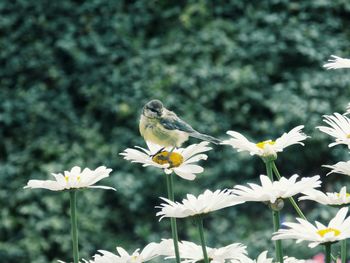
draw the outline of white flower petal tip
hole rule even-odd
[[[349,102],[346,108],[346,113],[345,111],[344,115],[349,115],[350,113],[350,104]]]
[[[347,145],[350,150],[350,119],[347,117],[343,115],[338,113],[334,113],[333,115],[325,115],[323,120],[328,126],[319,126],[315,128],[319,129],[322,133],[323,132],[335,138],[335,142],[329,144],[329,148],[339,144],[343,144]]]
[[[297,218],[298,223],[291,223],[287,222],[282,224],[287,228],[280,229],[273,234],[272,240],[291,239],[296,239],[296,242],[306,241],[310,242],[308,246],[312,248],[320,244],[331,242],[335,242],[346,239],[350,237],[350,217],[345,217],[348,211],[348,207],[344,207],[339,210],[335,217],[331,220],[327,226],[320,223],[316,222],[316,226],[303,219]]]
[[[258,259],[251,259],[247,257],[241,257],[240,260],[235,260],[230,262],[233,263],[274,263],[273,258],[269,258],[268,259],[267,254],[269,252],[265,251],[261,253],[260,254],[257,258]],[[290,263],[308,263],[304,260],[296,259],[297,258],[289,257],[285,256],[284,258],[283,256],[283,262]],[[219,261],[217,261],[221,263],[223,262]]]
[[[275,140],[267,140],[260,142],[256,143],[249,141],[246,137],[239,133],[234,131],[227,131],[227,134],[231,136],[232,138],[223,141],[222,144],[230,145],[238,151],[238,152],[245,151],[249,152],[252,155],[257,155],[261,157],[267,157],[271,156],[276,157],[278,152],[282,152],[286,147],[296,144],[304,145],[303,141],[309,137],[302,132],[303,126],[301,125],[294,128],[287,133],[285,133],[280,137]]]
[[[320,176],[317,175],[312,177],[305,177],[298,181],[297,182],[298,175],[295,174],[289,178],[281,177],[281,179],[277,181],[271,181],[266,175],[261,175],[260,178],[261,185],[251,183],[246,186],[241,185],[237,185],[230,191],[235,195],[236,200],[239,200],[247,202],[249,201],[260,202],[270,202],[271,204],[275,204],[277,200],[291,197],[297,194],[309,191],[313,189],[321,186]]]
[[[146,245],[140,253],[140,249],[136,249],[131,255],[126,250],[121,247],[116,247],[117,253],[115,254],[108,251],[102,250],[98,250],[99,254],[93,256],[94,259],[86,262],[93,263],[115,263],[113,262],[122,263],[140,263],[149,261],[161,255],[165,254],[165,247],[159,243],[153,243],[153,242]]]
[[[213,149],[209,146],[208,148],[209,142],[204,141],[200,143],[191,145],[185,148],[172,149],[163,147],[146,141],[148,148],[147,150],[137,146],[134,148],[129,148],[120,153],[124,159],[137,163],[140,163],[144,166],[152,166],[158,168],[163,169],[166,174],[169,174],[173,172],[183,179],[190,180],[194,180],[197,174],[204,172],[204,168],[196,164],[199,160],[206,160],[208,156],[203,153]]]
[[[314,262],[310,262],[313,260],[309,261],[311,260],[297,259],[293,257],[291,257],[285,256],[283,260],[284,263],[312,263]]]
[[[224,247],[216,248],[206,247],[207,252],[208,256],[211,260],[211,262],[216,263],[233,262],[241,262],[240,260],[247,258],[246,246],[239,243],[234,243]],[[178,243],[180,257],[182,261],[180,262],[193,263],[200,262],[204,259],[202,250],[201,246],[191,242],[187,241],[182,241]],[[164,247],[171,247],[164,256],[168,257],[165,259],[171,259],[175,258],[175,253],[173,247],[173,239],[168,239],[162,241]]]
[[[101,166],[93,170],[86,168],[83,171],[80,167],[76,166],[69,171],[65,171],[64,174],[52,174],[55,178],[55,180],[29,180],[27,184],[24,188],[30,188],[32,189],[37,188],[41,188],[50,190],[55,191],[60,191],[69,189],[86,188],[98,188],[112,190],[116,190],[115,188],[106,186],[99,186],[93,185],[104,178],[108,177],[112,169],[106,168],[105,166]]]
[[[273,258],[269,258],[267,257],[268,251],[264,251],[256,258],[258,259],[253,259],[246,257],[242,257],[239,262],[242,263],[273,263]]]
[[[237,205],[243,203],[244,201],[237,200],[235,196],[230,193],[230,191],[224,190],[217,190],[214,192],[207,190],[205,192],[196,197],[190,194],[188,194],[186,199],[183,199],[182,203],[174,202],[170,200],[165,198],[160,198],[166,203],[163,203],[159,206],[155,207],[162,209],[155,215],[160,216],[160,220],[165,217],[181,218],[203,214],[205,214],[221,209],[231,206]]]
[[[347,68],[350,68],[350,59],[343,58],[333,55],[331,55],[331,58],[327,61],[329,62],[325,64],[322,66],[328,70],[331,69]]]
[[[331,192],[324,193],[320,191],[316,190],[311,190],[304,193],[305,195],[299,198],[299,200],[311,200],[319,203],[325,205],[338,206],[342,206],[350,204],[350,194],[346,192],[346,187],[342,187],[339,193],[337,192],[329,193]]]
[[[333,173],[336,173],[350,176],[350,161],[345,162],[341,161],[333,165],[324,165],[322,166],[331,169],[331,171],[326,174],[329,175]]]

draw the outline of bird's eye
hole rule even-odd
[[[158,113],[159,112],[155,109],[153,108],[149,108],[147,109],[154,113]]]

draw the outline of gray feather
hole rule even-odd
[[[163,126],[165,128],[169,130],[178,130],[189,133],[196,132],[190,125],[183,121],[174,114],[174,115],[167,116],[167,117],[160,120],[160,122]]]
[[[191,136],[202,140],[211,142],[215,144],[220,144],[221,142],[220,140],[208,135],[199,133],[195,130],[188,124],[179,118],[178,118],[176,114],[170,111],[169,111],[168,115],[164,118],[160,119],[160,122],[165,129],[172,130],[177,130],[182,131],[188,133],[190,137]]]
[[[216,144],[220,144],[221,142],[222,141],[218,139],[209,135],[203,134],[196,131],[193,131],[195,132],[189,134],[190,136],[206,141]]]

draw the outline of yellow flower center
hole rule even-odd
[[[168,164],[171,166],[168,168],[177,167],[178,167],[183,163],[184,159],[182,155],[178,153],[174,152],[169,153],[168,151],[163,151],[159,153],[158,153],[152,157],[152,161],[161,165]]]
[[[350,197],[350,193],[346,193],[346,197]],[[337,197],[340,197],[340,193],[336,193]]]
[[[334,236],[336,236],[340,235],[341,232],[337,229],[331,228],[325,228],[327,229],[318,230],[317,233],[318,234],[322,237],[323,237],[328,233],[333,232],[334,234]]]
[[[131,258],[131,262],[136,262],[138,258],[138,256],[137,255],[133,255]]]
[[[346,137],[346,138],[350,138],[350,134],[349,133]]]
[[[67,183],[68,183],[69,179],[69,177],[67,174],[64,178]],[[81,178],[80,176],[81,175],[77,176],[77,181],[80,182]]]
[[[274,145],[275,143],[275,141],[271,140],[268,140],[264,141],[256,143],[256,146],[260,148],[260,149],[264,149],[266,145]]]

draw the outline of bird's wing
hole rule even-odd
[[[159,120],[161,124],[165,129],[170,130],[177,130],[182,131],[187,133],[191,136],[202,140],[211,142],[215,144],[220,144],[221,142],[220,140],[211,136],[204,134],[202,134],[193,129],[191,126],[179,118],[178,118],[176,114],[172,112],[169,112],[166,116]]]
[[[179,118],[177,116],[175,113],[171,112],[171,114],[169,114],[165,117],[160,120],[160,122],[163,126],[165,128],[169,130],[179,130],[184,132],[191,133],[195,132],[195,130],[188,124]]]

